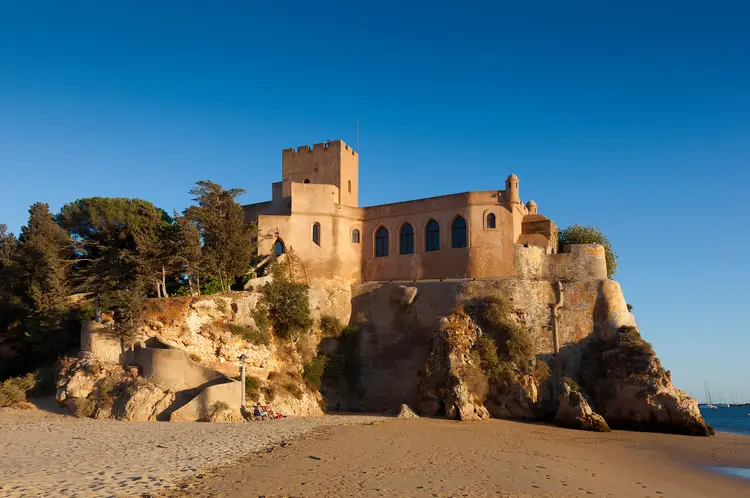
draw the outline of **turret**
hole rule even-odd
[[[519,179],[515,174],[511,174],[506,180],[505,202],[508,207],[511,207],[512,204],[520,204],[519,187]]]
[[[526,205],[529,214],[537,214],[538,210],[537,205],[533,200],[530,200]]]

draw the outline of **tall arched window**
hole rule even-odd
[[[414,254],[414,230],[411,224],[407,223],[402,226],[400,233],[400,254]]]
[[[277,238],[274,244],[274,255],[278,257],[279,256],[281,256],[284,252],[284,244],[282,240]]]
[[[320,224],[318,223],[314,223],[312,227],[312,239],[315,244],[320,245]]]
[[[376,231],[375,244],[375,257],[384,257],[388,256],[389,240],[389,234],[387,229],[383,225]]]
[[[452,248],[463,248],[467,247],[467,225],[465,219],[462,217],[458,216],[454,221],[452,225]]]
[[[495,229],[496,227],[496,217],[494,213],[489,213],[487,216],[486,223],[486,227],[489,229]]]
[[[352,230],[352,243],[360,243],[360,231],[356,228]]]
[[[438,222],[433,219],[427,224],[426,229],[426,243],[425,248],[426,252],[438,251],[440,248],[440,228]]]
[[[348,184],[348,192],[351,193],[352,189],[351,179],[350,181],[349,179]]]

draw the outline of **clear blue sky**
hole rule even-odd
[[[646,339],[651,341],[677,384],[702,399],[704,379],[714,390],[750,401],[750,359],[748,227],[750,168],[750,4],[744,1],[639,1],[423,2],[320,2],[62,1],[0,1],[0,220],[17,233],[32,202],[47,201],[55,211],[76,198],[93,195],[142,197],[169,211],[187,207],[192,183],[203,178],[247,190],[243,203],[269,199],[271,182],[280,180],[280,149],[338,138],[354,144],[356,118],[360,116],[360,202],[367,205],[476,189],[502,188],[509,172],[519,175],[522,200],[537,200],[541,211],[563,227],[575,223],[597,225],[612,238],[620,258],[620,281]]]

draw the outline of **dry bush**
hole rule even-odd
[[[200,356],[195,353],[190,353],[189,356],[190,359],[195,362],[200,363],[201,363],[202,360]]]
[[[241,337],[248,342],[255,345],[269,345],[272,338],[270,332],[265,328],[261,329],[260,327],[256,328],[248,325],[244,325],[228,324],[227,327],[230,331],[233,334]]]
[[[195,301],[194,297],[187,296],[183,297],[179,297],[152,299],[148,299],[145,306],[146,318],[166,324],[171,325],[183,321],[191,304]]]
[[[26,402],[30,396],[37,387],[38,379],[33,372],[21,377],[14,377],[7,379],[0,384],[0,407],[5,407],[12,406],[18,403]]]
[[[543,360],[538,358],[535,364],[532,376],[539,386],[549,379],[551,372],[549,365]]]
[[[97,405],[95,400],[87,398],[74,398],[74,408],[73,413],[75,417],[80,418],[88,418],[93,417],[97,409]]]
[[[330,315],[322,315],[320,321],[320,328],[323,333],[323,337],[338,337],[343,331],[344,327],[340,320],[334,316]]]
[[[465,384],[470,393],[474,395],[483,402],[486,398],[489,391],[489,385],[487,376],[482,370],[480,366],[480,359],[478,353],[474,352],[472,355],[472,361],[466,365],[465,369],[462,376]]]
[[[313,360],[317,352],[317,342],[315,336],[308,334],[302,334],[296,342],[296,350],[300,357],[303,364],[306,364]]]

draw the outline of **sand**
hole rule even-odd
[[[0,497],[61,497],[136,496],[168,488],[187,476],[198,474],[203,469],[231,463],[239,458],[301,435],[340,425],[370,423],[383,418],[364,416],[332,416],[224,424],[202,423],[131,422],[84,419],[37,410],[0,409]]]
[[[750,496],[750,481],[706,471],[704,466],[750,467],[750,437],[721,434],[714,438],[695,438],[668,435],[621,432],[602,434],[568,430],[549,426],[497,420],[469,423],[430,419],[404,420],[373,416],[344,415],[233,424],[124,422],[81,419],[35,410],[29,411],[2,409],[0,413],[0,496],[160,496],[171,497],[196,496],[502,496],[723,496]]]
[[[726,476],[706,470],[703,466],[723,465],[750,468],[750,437],[721,434],[713,438],[694,438],[683,436],[626,432],[590,433],[548,426],[497,420],[468,423],[429,419],[395,420],[373,426],[335,428],[323,434],[308,437],[285,448],[277,447],[273,452],[255,456],[182,483],[181,490],[164,494],[172,497],[195,496],[269,497],[282,496],[517,496],[714,497],[750,496],[750,481]]]

